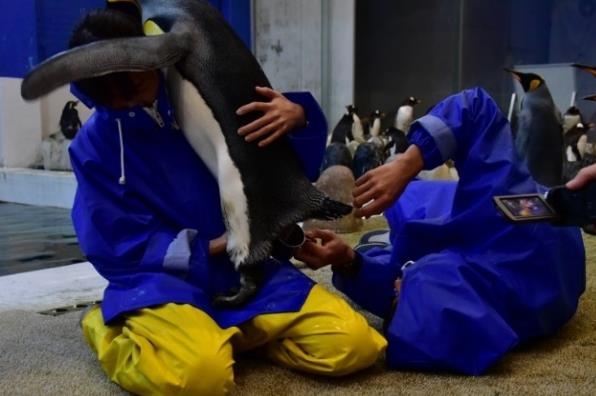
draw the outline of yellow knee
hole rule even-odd
[[[188,327],[172,327],[162,326],[169,321],[161,320],[179,313],[180,307],[170,307],[148,311],[127,319],[122,325],[108,326],[104,324],[99,310],[88,313],[82,322],[85,337],[97,355],[102,367],[110,379],[128,391],[135,394],[148,395],[226,395],[234,389],[233,356],[232,346],[229,339],[235,330],[216,328],[206,315],[188,308],[182,310],[189,316],[194,316],[195,321]]]
[[[370,366],[374,364],[387,347],[387,340],[373,328],[369,326],[364,317],[357,314],[358,320],[346,322],[345,327],[333,335],[332,339],[326,339],[329,349],[321,351],[322,356],[326,356],[329,367],[329,375],[334,376],[340,376],[352,373]]]
[[[269,357],[288,367],[302,371],[330,376],[346,375],[374,364],[387,345],[385,338],[369,325],[364,317],[347,304],[342,298],[317,285],[312,290],[307,300],[299,312],[293,313],[266,315],[257,318],[253,321],[254,325],[264,329],[278,327],[284,329],[275,335],[281,338],[281,342],[270,342],[267,348]],[[281,326],[285,322],[287,326]]]

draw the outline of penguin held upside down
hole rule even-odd
[[[555,105],[549,90],[544,80],[539,75],[532,73],[525,73],[505,68],[521,85],[525,93],[523,97],[517,119],[518,123],[515,135],[515,145],[519,156],[527,165],[530,172],[536,181],[546,186],[552,186],[560,184],[562,179],[563,157],[563,135],[561,114]]]
[[[214,304],[221,306],[235,306],[243,304],[257,293],[260,280],[259,263],[270,256],[274,243],[283,231],[298,222],[311,218],[333,219],[350,213],[353,209],[348,205],[332,200],[313,186],[303,172],[299,162],[289,143],[283,138],[264,148],[246,142],[236,131],[243,125],[253,120],[255,115],[237,116],[236,109],[243,105],[260,99],[255,92],[254,86],[271,86],[255,58],[215,8],[204,0],[138,0],[148,37],[133,37],[99,41],[60,53],[40,64],[24,78],[20,92],[26,100],[38,98],[69,82],[117,72],[164,69],[168,89],[177,118],[190,144],[205,163],[218,181],[222,208],[228,236],[226,249],[240,276],[240,290],[233,295],[216,297]]]

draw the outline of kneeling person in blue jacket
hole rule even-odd
[[[225,251],[225,231],[217,182],[204,163],[194,152],[176,124],[160,71],[120,73],[74,83],[73,90],[94,112],[70,145],[70,155],[78,186],[72,212],[72,218],[81,247],[97,271],[108,280],[102,303],[85,314],[81,322],[84,335],[110,379],[133,394],[194,395],[216,395],[229,393],[234,387],[234,354],[259,348],[268,359],[290,369],[327,376],[345,375],[372,365],[386,348],[386,340],[341,298],[327,291],[300,272],[287,260],[267,260],[264,284],[258,294],[244,306],[234,309],[217,309],[211,305],[213,297],[238,285],[239,277]],[[327,129],[324,117],[316,101],[307,93],[281,94],[268,88],[256,88],[265,101],[246,104],[238,112],[260,111],[262,117],[238,130],[250,144],[266,145],[274,139],[289,139],[301,159],[305,171],[311,178],[315,177],[324,152]],[[101,39],[144,34],[141,25],[118,11],[106,10],[90,14],[74,31],[70,47]]]
[[[354,250],[333,233],[325,230],[314,230],[309,235],[310,239],[295,256],[315,268],[332,264],[334,285],[367,310],[386,319],[387,361],[389,367],[398,369],[443,370],[475,375],[483,373],[515,346],[554,333],[573,316],[585,287],[585,252],[579,228],[557,228],[546,223],[512,224],[499,214],[492,200],[493,196],[545,191],[544,187],[536,183],[516,155],[509,124],[489,95],[477,87],[446,98],[412,125],[409,138],[412,145],[392,162],[370,171],[357,180],[353,203],[364,217],[384,212],[390,227],[390,245],[386,248],[379,247],[360,252]],[[433,168],[453,158],[460,177],[458,182],[434,181],[413,181],[420,170]]]

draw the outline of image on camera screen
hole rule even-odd
[[[517,220],[525,220],[551,218],[555,217],[555,214],[551,208],[540,195],[528,195],[524,196],[508,196],[496,197],[498,206],[503,210],[508,217]]]

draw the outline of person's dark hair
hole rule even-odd
[[[68,47],[73,48],[101,40],[128,37],[143,36],[143,31],[140,19],[116,9],[103,9],[92,11],[84,16],[74,29],[69,40]],[[75,81],[77,88],[85,94],[101,104],[109,103],[110,98],[115,94],[130,98],[134,95],[135,89],[127,71],[93,78]]]

